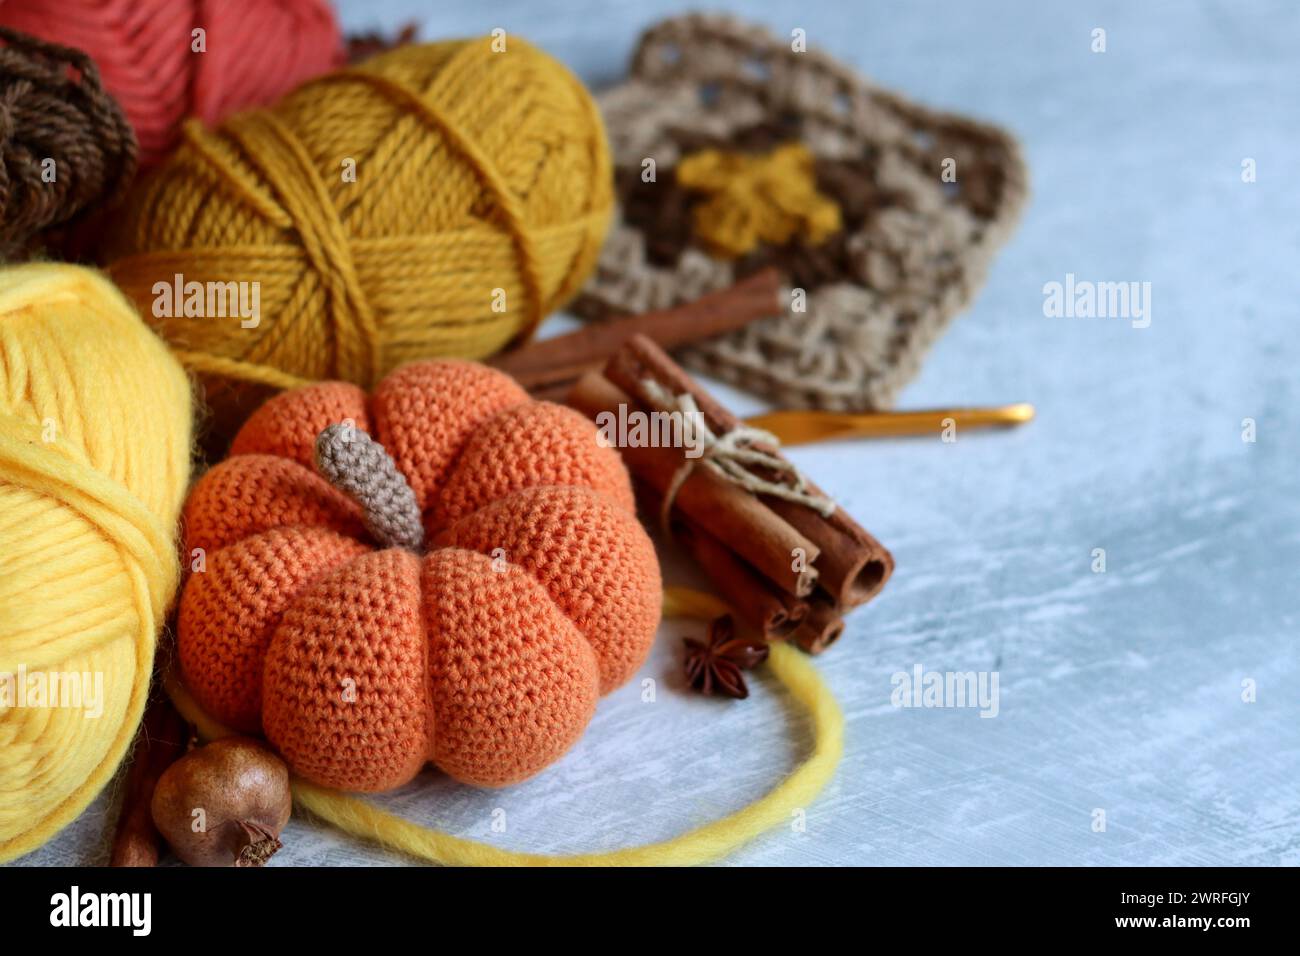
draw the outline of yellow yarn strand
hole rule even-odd
[[[666,841],[603,853],[578,853],[569,857],[517,852],[427,829],[362,800],[299,780],[294,783],[294,799],[303,810],[351,835],[390,847],[420,860],[456,866],[691,866],[719,860],[769,830],[789,822],[792,812],[810,805],[834,774],[844,748],[844,713],[808,658],[787,644],[774,644],[768,661],[775,676],[813,720],[814,749],[804,763],[773,790],[737,812]],[[728,609],[711,595],[684,588],[667,588],[664,592],[664,613],[669,617],[712,618]]]
[[[602,853],[551,856],[512,851],[430,830],[362,801],[300,781],[294,784],[295,801],[304,809],[349,834],[383,844],[417,858],[440,864],[483,866],[685,866],[705,864],[721,859],[765,832],[790,821],[793,812],[810,804],[833,775],[843,748],[843,718],[838,705],[806,657],[786,644],[775,644],[769,662],[774,674],[812,717],[816,743],[808,760],[771,792],[733,814],[663,842]]]
[[[809,806],[833,776],[843,751],[844,722],[840,706],[807,657],[785,643],[772,644],[769,665],[774,675],[812,719],[814,745],[808,759],[773,790],[737,812],[666,841],[609,852],[553,856],[507,850],[430,829],[383,810],[369,802],[298,779],[292,784],[295,801],[302,810],[350,835],[386,846],[418,859],[445,865],[476,866],[687,866],[717,861],[769,830],[789,822],[794,811]],[[710,619],[727,611],[726,606],[713,596],[689,588],[665,588],[664,615]],[[171,672],[165,686],[180,712],[209,739],[231,733],[202,713]]]
[[[174,354],[186,368],[199,374],[238,380],[285,390],[293,389],[312,384],[313,380],[296,376],[271,368],[237,360],[183,350],[175,350]]]

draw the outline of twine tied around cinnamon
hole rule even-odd
[[[693,396],[686,392],[676,396],[654,379],[643,379],[641,384],[646,396],[664,412],[679,412],[683,418],[683,426],[692,430],[693,436],[703,447],[701,455],[696,458],[685,458],[674,474],[663,496],[660,521],[665,533],[670,533],[670,517],[678,493],[697,465],[702,464],[727,481],[757,495],[767,495],[807,507],[826,518],[835,512],[837,505],[829,497],[811,490],[805,476],[790,462],[775,453],[780,441],[769,432],[742,424],[720,434],[713,433]],[[775,479],[765,478],[763,473],[775,475]]]

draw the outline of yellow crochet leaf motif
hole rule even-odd
[[[760,157],[710,148],[687,156],[676,167],[677,182],[686,189],[712,195],[693,209],[693,228],[696,236],[717,256],[733,259],[753,251],[762,241],[780,246],[799,236],[811,244],[818,245],[842,229],[840,205],[817,191],[812,153],[801,144],[789,142]]]

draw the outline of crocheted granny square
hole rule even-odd
[[[627,80],[598,97],[614,153],[619,211],[593,277],[572,309],[588,320],[665,308],[730,285],[767,264],[779,266],[792,288],[787,313],[679,352],[683,363],[786,406],[849,410],[888,407],[952,317],[969,303],[981,284],[994,251],[1008,236],[1027,195],[1027,173],[1017,144],[1006,131],[960,116],[930,110],[874,86],[825,54],[728,17],[689,15],[660,22],[642,35]]]

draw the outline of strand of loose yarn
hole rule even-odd
[[[755,494],[768,495],[808,507],[826,518],[836,510],[835,501],[810,489],[806,478],[792,463],[764,447],[775,449],[780,441],[769,432],[742,424],[718,435],[710,429],[693,396],[687,393],[676,396],[653,379],[645,379],[640,383],[650,399],[664,411],[681,413],[684,425],[703,446],[702,454],[696,459],[685,458],[675,473],[664,495],[660,516],[661,525],[667,533],[670,528],[670,517],[678,494],[698,463],[708,467],[725,480]],[[777,474],[781,480],[770,480],[756,473],[753,468]]]
[[[425,827],[384,810],[372,802],[296,779],[292,780],[296,807],[352,836],[371,841],[433,863],[464,866],[683,866],[709,863],[725,857],[767,831],[787,823],[794,810],[808,807],[834,775],[844,749],[844,718],[840,705],[807,656],[787,642],[772,643],[768,665],[775,678],[810,719],[812,744],[807,758],[772,790],[737,811],[662,842],[604,852],[557,856],[512,851]],[[715,596],[687,588],[671,587],[664,590],[663,615],[711,620],[728,610]],[[164,685],[178,710],[208,740],[232,734],[200,710],[171,669],[164,674]]]

